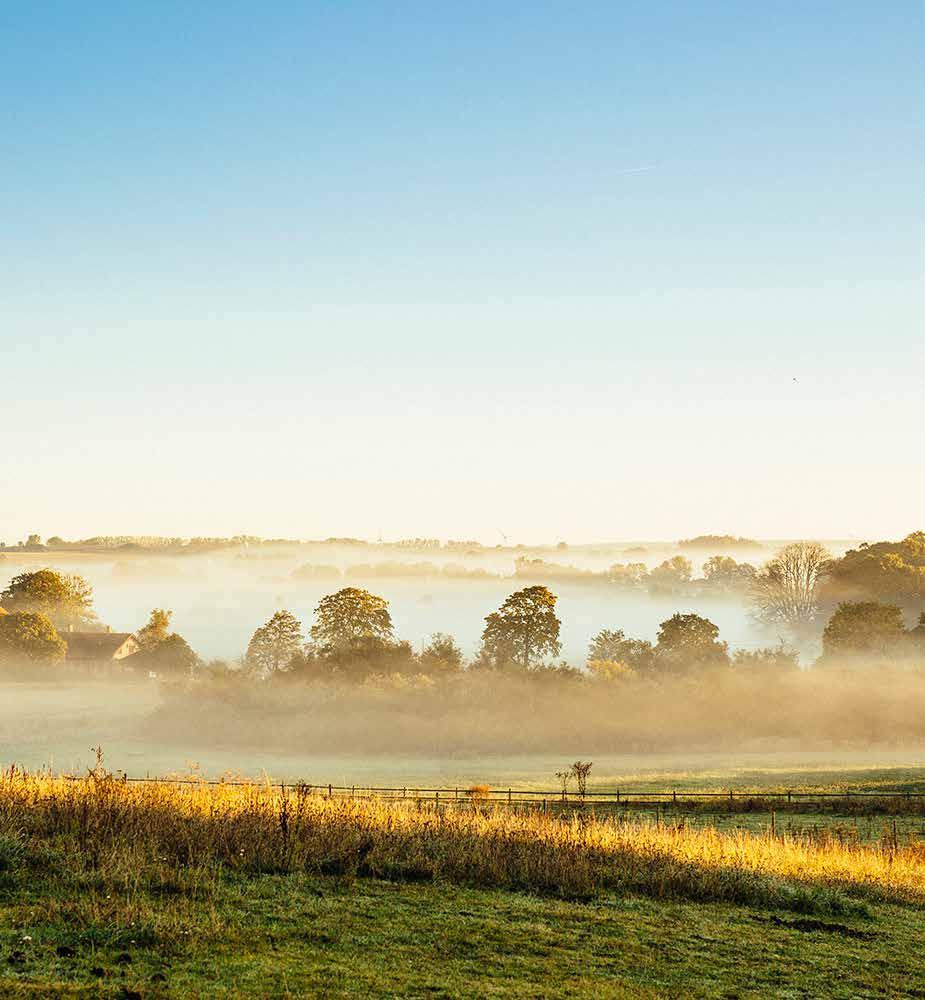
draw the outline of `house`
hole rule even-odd
[[[115,666],[131,669],[131,665],[124,662],[141,648],[131,633],[119,633],[109,630],[101,632],[79,631],[68,630],[60,633],[67,646],[64,664],[95,669]]]

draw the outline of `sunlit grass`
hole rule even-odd
[[[886,836],[881,843],[861,845],[784,833],[774,836],[635,819],[574,814],[562,816],[467,803],[441,804],[336,798],[297,785],[124,782],[100,770],[82,779],[9,771],[0,780],[0,832],[27,851],[51,843],[92,867],[137,856],[171,868],[220,866],[247,872],[298,872],[345,877],[370,876],[402,881],[428,881],[508,888],[573,898],[587,898],[606,890],[639,893],[657,898],[728,901],[806,910],[845,910],[861,900],[925,903],[925,850],[916,843]]]

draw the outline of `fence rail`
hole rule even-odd
[[[500,788],[476,784],[461,786],[403,786],[343,785],[299,779],[273,781],[269,779],[210,779],[195,777],[131,776],[117,772],[116,777],[119,781],[179,785],[250,787],[261,787],[293,791],[299,788],[311,793],[343,798],[384,798],[398,801],[473,802],[526,805],[567,804],[576,806],[606,804],[632,806],[724,802],[734,806],[767,802],[779,803],[846,802],[918,803],[925,799],[925,791],[827,790],[776,790],[731,788],[727,790],[616,788],[609,790],[539,789]],[[83,775],[64,775],[68,780],[85,780]]]

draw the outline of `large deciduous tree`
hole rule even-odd
[[[97,619],[92,609],[92,588],[86,580],[77,575],[67,575],[48,568],[23,573],[14,577],[0,596],[0,606],[10,613],[23,612],[37,613],[46,617],[59,629],[72,626],[76,628],[94,624]]]
[[[386,600],[363,589],[349,587],[322,598],[315,610],[315,622],[310,630],[311,638],[323,653],[344,649],[364,640],[377,640],[388,644],[392,639],[393,627]]]
[[[831,558],[830,554],[821,543],[804,541],[790,544],[781,549],[757,574],[749,592],[750,603],[757,618],[767,624],[781,624],[797,628],[810,624],[818,613],[818,590]]]
[[[180,676],[190,674],[202,664],[199,657],[182,636],[169,631],[173,611],[163,609],[153,609],[146,624],[135,633],[135,639],[141,648],[132,658],[132,666],[162,676]]]
[[[719,628],[709,620],[693,613],[677,613],[660,624],[655,651],[656,660],[669,671],[679,672],[695,667],[719,666],[729,664],[727,643],[718,641]]]
[[[823,630],[823,652],[826,659],[846,655],[854,657],[861,655],[880,657],[896,652],[907,638],[902,611],[898,606],[871,601],[867,602],[841,602]]]
[[[286,669],[301,651],[303,645],[302,624],[290,611],[283,610],[276,613],[262,626],[255,631],[249,643],[245,658],[247,665],[252,669],[266,675],[270,675],[280,670]]]
[[[516,592],[507,598],[499,610],[487,616],[482,636],[481,661],[497,666],[515,662],[527,670],[545,655],[558,655],[561,649],[559,640],[560,622],[555,612],[557,597],[546,586],[532,586]]]
[[[47,616],[39,613],[29,611],[0,614],[0,662],[11,664],[33,663],[51,664],[62,661],[66,653],[66,645]]]

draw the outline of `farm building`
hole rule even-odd
[[[84,667],[95,669],[116,666],[127,666],[123,661],[137,653],[140,647],[131,633],[75,631],[60,632],[61,637],[67,644],[65,664]]]

